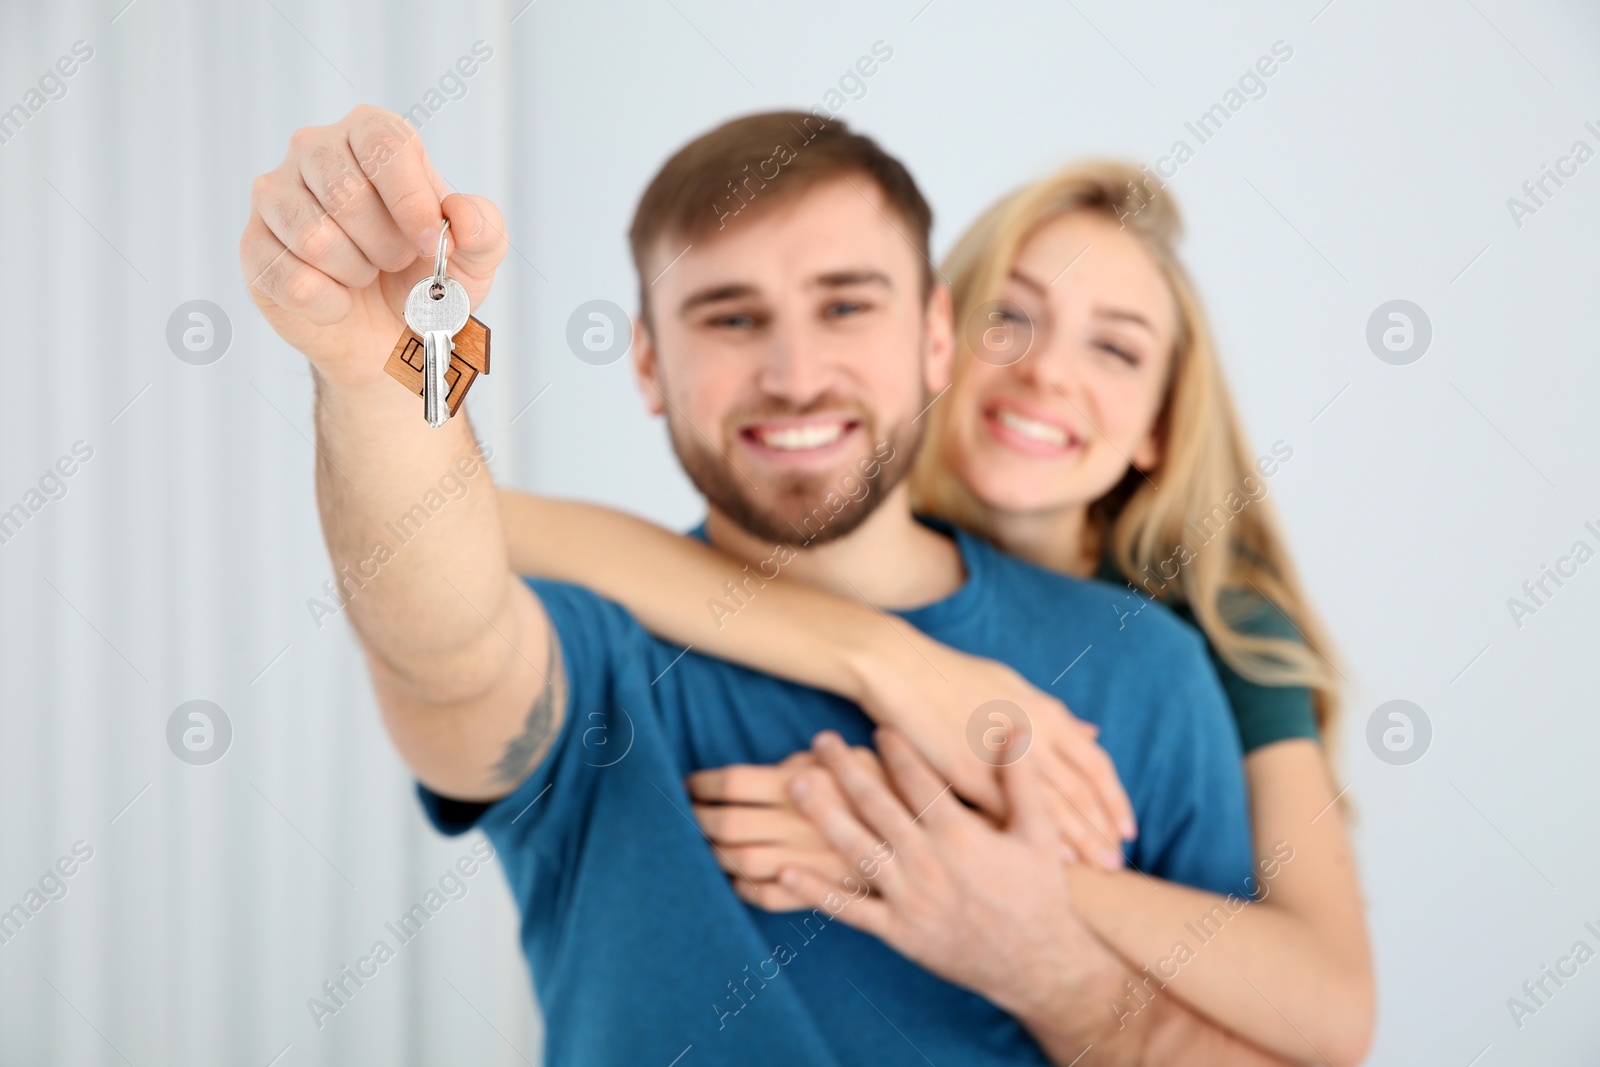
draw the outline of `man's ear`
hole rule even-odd
[[[954,338],[952,318],[952,300],[949,286],[939,281],[930,293],[925,314],[926,349],[924,353],[924,372],[925,386],[930,394],[940,393],[951,383],[954,357]]]
[[[631,350],[634,373],[637,386],[645,398],[647,409],[652,415],[663,415],[666,406],[658,369],[657,354],[651,333],[642,316],[632,319],[633,334]]]

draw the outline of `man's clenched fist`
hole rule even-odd
[[[320,376],[337,385],[361,386],[384,377],[385,361],[404,328],[404,299],[415,283],[431,272],[442,219],[450,218],[449,274],[465,287],[474,310],[484,301],[508,244],[500,211],[487,198],[452,193],[429,161],[418,133],[396,113],[361,105],[334,125],[296,130],[283,163],[252,183],[250,216],[240,242],[240,262],[252,298],[279,335],[310,358]]]

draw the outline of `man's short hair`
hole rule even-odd
[[[925,300],[933,285],[928,241],[933,213],[906,167],[866,136],[851,131],[844,122],[800,111],[777,111],[754,114],[729,121],[686,144],[661,166],[639,201],[628,236],[640,286],[640,315],[650,325],[648,259],[662,237],[685,244],[714,235],[739,221],[739,215],[764,209],[831,179],[854,176],[876,184],[896,218],[892,221],[922,257],[922,292]]]

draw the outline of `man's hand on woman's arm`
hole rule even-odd
[[[333,125],[296,130],[282,165],[253,182],[250,215],[240,242],[240,263],[252,299],[277,333],[309,359],[317,392],[317,488],[324,533],[348,616],[365,648],[385,721],[399,750],[419,779],[437,791],[464,799],[488,800],[511,792],[543,755],[560,724],[565,699],[553,670],[555,643],[542,607],[509,568],[494,488],[464,416],[433,430],[423,418],[421,401],[387,376],[384,363],[405,328],[403,302],[414,284],[431,273],[442,220],[450,219],[449,275],[464,286],[474,308],[485,298],[508,244],[498,209],[487,199],[452,193],[430,163],[416,131],[394,113],[363,105]],[[430,507],[442,484],[465,483],[467,492]]]

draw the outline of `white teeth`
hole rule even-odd
[[[996,413],[996,417],[1002,424],[1030,438],[1061,446],[1067,445],[1067,434],[1059,428],[1042,422],[1026,418],[1009,409],[1001,408]]]
[[[781,429],[757,430],[756,435],[761,442],[768,447],[783,450],[802,450],[818,448],[836,441],[845,431],[845,423],[812,424]]]

